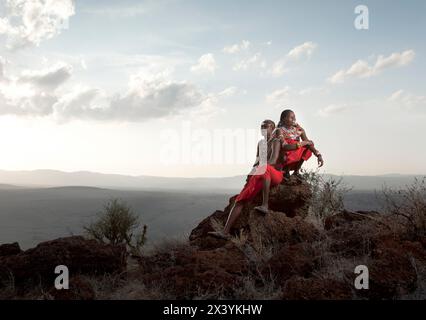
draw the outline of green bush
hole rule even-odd
[[[132,254],[140,255],[142,248],[146,241],[147,226],[145,225],[141,228],[139,218],[126,203],[123,202],[116,199],[112,199],[104,206],[104,210],[98,214],[98,220],[83,228],[90,237],[93,238],[100,242],[105,243],[114,244],[112,245],[124,244],[129,248]]]

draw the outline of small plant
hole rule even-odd
[[[402,189],[396,190],[385,186],[382,191],[385,201],[385,210],[388,212],[404,219],[407,230],[414,238],[422,237],[426,236],[426,176],[421,179],[415,178],[413,183],[405,188],[407,189]]]
[[[100,242],[114,244],[112,245],[125,244],[129,248],[131,253],[135,255],[140,255],[142,248],[146,241],[147,226],[143,225],[141,232],[135,233],[140,227],[139,217],[134,213],[130,207],[116,199],[111,199],[105,206],[103,212],[99,213],[98,220],[83,228],[89,236]]]

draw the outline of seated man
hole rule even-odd
[[[280,166],[278,163],[280,153],[281,143],[278,138],[271,138],[272,133],[275,128],[274,122],[270,120],[264,120],[261,125],[262,132],[264,135],[264,139],[258,143],[257,158],[255,165],[247,180],[246,184],[236,199],[233,207],[231,210],[223,231],[217,231],[209,232],[210,235],[224,239],[229,239],[231,229],[241,213],[243,207],[243,203],[254,199],[257,194],[262,190],[263,192],[263,202],[261,206],[254,208],[264,214],[268,213],[268,204],[270,187],[280,184],[283,178],[283,172],[279,170]],[[261,144],[265,139],[267,142],[267,162],[264,164],[260,162],[259,152]]]

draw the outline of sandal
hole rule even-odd
[[[263,206],[256,206],[258,207],[253,208],[257,211],[265,215],[269,212],[269,209],[268,209]]]
[[[207,233],[209,234],[207,235],[210,235],[214,237],[219,239],[228,240],[230,239],[230,235],[223,233],[223,231],[211,231]]]

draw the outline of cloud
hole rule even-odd
[[[218,93],[218,96],[232,97],[233,96],[238,92],[238,88],[234,86],[230,87],[229,87]]]
[[[99,88],[87,87],[79,85],[71,87],[69,80],[72,76],[72,66],[61,63],[44,70],[26,70],[18,76],[11,76],[7,74],[4,59],[0,57],[0,71],[2,75],[0,79],[0,115],[33,116],[52,116],[60,122],[64,122],[74,119],[78,119],[106,121],[142,121],[184,115],[191,113],[206,116],[217,111],[217,105],[220,100],[235,95],[239,89],[235,87],[229,87],[218,93],[205,93],[195,85],[186,81],[173,81],[169,72],[158,73],[154,75],[136,74],[130,77],[127,90],[120,93],[111,94]]]
[[[281,76],[289,71],[289,68],[287,68],[287,61],[285,60],[279,60],[274,63],[271,70],[270,71],[271,74],[276,77]]]
[[[284,86],[283,88],[277,89],[270,93],[265,96],[266,103],[276,104],[278,106],[283,104],[296,103],[302,99],[308,97],[311,99],[315,99],[321,95],[327,94],[327,90],[322,87],[310,87],[303,89],[295,89],[288,86]]]
[[[347,105],[343,104],[344,105],[339,105],[331,104],[322,109],[319,110],[319,115],[323,117],[327,117],[332,115],[339,114],[349,109],[349,108]]]
[[[147,6],[146,4],[124,5],[120,4],[116,6],[99,6],[87,8],[83,10],[83,12],[95,15],[104,16],[110,18],[129,18],[138,16],[146,14],[151,11],[152,8]]]
[[[288,66],[290,62],[305,59],[309,59],[318,46],[316,43],[309,41],[297,46],[293,48],[287,53],[285,57],[278,60],[273,64],[269,73],[276,77],[281,76],[289,71],[289,66]]]
[[[379,56],[374,64],[370,66],[369,63],[363,60],[358,60],[347,69],[340,70],[328,79],[328,82],[335,84],[338,83],[342,83],[349,79],[354,78],[367,78],[378,75],[385,70],[390,68],[406,66],[414,60],[415,54],[414,50],[407,50],[400,53],[393,53],[385,58],[382,54]]]
[[[266,96],[266,100],[268,103],[285,102],[290,96],[292,94],[291,89],[289,86],[285,86],[284,88],[276,90]]]
[[[217,65],[213,54],[211,53],[207,53],[209,54],[205,54],[200,57],[197,64],[191,67],[191,71],[195,73],[209,73],[213,74],[217,68]]]
[[[248,50],[251,45],[251,43],[247,40],[242,40],[241,43],[239,43],[232,45],[224,47],[222,51],[225,53],[230,54],[234,54],[243,51]]]
[[[266,66],[266,61],[262,58],[260,53],[257,53],[252,56],[246,59],[243,59],[238,62],[233,66],[233,70],[237,71],[240,70],[247,70],[252,67],[258,67],[265,68]]]
[[[67,81],[71,77],[72,73],[72,67],[69,65],[64,63],[60,63],[54,66],[43,70],[33,71],[24,71],[18,79],[18,83],[26,83],[39,88],[46,91],[54,90]]]
[[[312,42],[306,42],[302,44],[293,48],[287,55],[288,59],[295,60],[297,60],[303,58],[310,58],[314,51],[317,47],[317,44]]]
[[[68,24],[69,18],[75,14],[74,0],[33,0],[29,1],[23,0],[5,0],[1,6],[6,13],[5,17],[0,18],[0,35],[6,36],[6,48],[13,49],[24,47],[30,45],[38,45],[45,40],[50,39],[59,34],[62,30],[67,28]]]
[[[71,66],[63,63],[56,64],[47,69],[36,71],[24,71],[18,76],[8,76],[5,69],[6,64],[4,59],[0,57],[0,68],[1,72],[0,85],[0,115],[9,114],[22,115],[41,116],[50,115],[53,111],[53,105],[58,101],[58,97],[55,91],[63,85],[71,76],[72,70]]]
[[[422,109],[426,111],[426,96],[422,95],[417,95],[410,93],[406,92],[403,90],[397,90],[388,97],[388,101],[404,108],[411,109]]]

